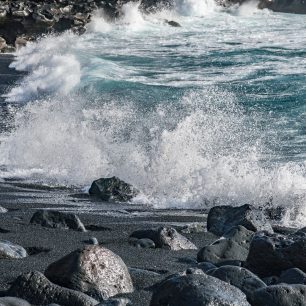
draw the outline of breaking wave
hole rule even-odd
[[[267,203],[300,209],[300,217],[303,221],[306,191],[305,163],[303,158],[294,158],[286,151],[290,124],[291,101],[297,101],[301,96],[288,97],[288,92],[280,86],[290,78],[290,67],[284,67],[283,58],[277,58],[281,49],[284,57],[295,51],[287,48],[285,35],[276,35],[273,27],[259,38],[258,31],[266,21],[265,16],[269,12],[260,12],[252,5],[227,12],[219,10],[213,1],[178,0],[176,10],[145,16],[140,13],[137,4],[126,5],[123,9],[123,17],[114,24],[107,23],[99,12],[88,27],[88,32],[80,37],[70,33],[42,38],[19,51],[12,68],[28,72],[27,76],[6,94],[7,101],[24,104],[16,113],[14,130],[0,143],[0,163],[7,168],[0,176],[19,176],[44,183],[87,186],[96,178],[115,175],[139,188],[144,196],[136,201],[147,202],[159,208],[172,207],[195,208],[217,204],[235,204],[252,203],[261,207]],[[285,96],[288,104],[288,113],[279,112],[278,99],[281,104]],[[271,15],[273,25],[286,23],[281,16]],[[173,29],[164,20],[177,20],[183,27]],[[261,40],[270,38],[269,51]],[[302,43],[291,36],[297,50]],[[274,92],[273,82],[277,82],[278,92]],[[300,60],[297,54],[295,66]],[[247,39],[253,35],[252,43]]]

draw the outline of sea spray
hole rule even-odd
[[[305,41],[287,26],[287,33],[278,29],[292,23],[284,17],[273,15],[267,20],[265,11],[254,14],[215,11],[201,18],[202,13],[193,15],[191,1],[183,14],[177,6],[169,16],[182,24],[182,28],[172,28],[164,22],[166,12],[142,16],[135,4],[125,7],[123,15],[112,24],[97,15],[86,34],[80,37],[70,33],[43,38],[20,51],[12,67],[30,73],[7,94],[8,101],[19,101],[25,104],[15,115],[15,130],[3,140],[0,146],[0,162],[7,170],[0,172],[1,177],[17,176],[43,183],[73,185],[83,188],[99,177],[116,176],[134,185],[143,192],[147,202],[159,208],[173,207],[188,208],[206,207],[217,204],[237,204],[251,203],[261,207],[269,203],[273,206],[283,205],[288,209],[287,220],[292,220],[292,211],[298,210],[298,221],[303,223],[306,191],[305,166],[302,149],[303,143],[303,115],[305,92],[300,76],[305,75],[303,48]],[[294,53],[295,61],[287,61]],[[292,41],[288,43],[289,34]]]

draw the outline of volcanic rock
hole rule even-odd
[[[278,280],[277,281],[278,284],[282,283],[291,284],[306,284],[306,273],[297,268],[292,268],[282,272]]]
[[[227,233],[226,233],[224,238],[219,239],[211,244],[204,247],[198,252],[197,259],[199,262],[203,262],[207,261],[216,264],[220,263],[224,261],[233,260],[245,261],[248,255],[251,241],[254,234],[253,232],[248,230],[242,226],[238,226],[233,228]]]
[[[306,285],[293,285],[281,284],[279,285],[274,285],[259,289],[254,291],[252,300],[251,301],[252,306],[281,306],[306,305]]]
[[[14,297],[0,297],[0,305],[3,306],[31,306],[28,302],[22,299],[21,299]]]
[[[157,248],[164,248],[177,251],[177,250],[198,249],[192,242],[182,235],[177,232],[174,228],[168,227],[161,227],[156,230],[152,229],[148,230],[142,230],[136,231],[131,234],[130,238],[144,239],[144,238],[152,240],[155,244]]]
[[[86,293],[87,294],[101,299],[108,299],[108,298],[121,293],[128,293],[133,291],[133,286],[128,269],[120,257],[104,247],[96,245],[86,245],[86,246],[69,254],[61,259],[48,266],[45,272],[46,277],[53,282],[59,285]]]
[[[92,195],[98,196],[101,200],[109,202],[125,202],[129,201],[139,194],[139,191],[131,185],[123,181],[116,177],[109,178],[101,178],[93,182],[89,190],[89,194]]]
[[[30,221],[30,223],[34,224],[38,224],[44,227],[52,228],[69,229],[85,232],[86,231],[85,227],[78,217],[74,214],[70,213],[65,213],[57,211],[45,210],[40,210],[36,212],[35,212]]]
[[[221,236],[225,233],[229,231],[233,227],[239,225],[243,226],[249,230],[254,231],[264,231],[273,232],[271,225],[267,220],[265,216],[262,211],[249,204],[244,205],[239,207],[225,206],[216,206],[210,209],[207,220],[207,229],[216,235]]]
[[[232,285],[238,288],[245,293],[248,298],[252,297],[254,291],[260,288],[266,287],[266,284],[259,278],[254,274],[248,270],[244,268],[235,266],[231,266],[227,265],[229,266],[224,266],[207,272],[208,275],[215,277]]]
[[[243,293],[237,288],[216,278],[203,274],[188,274],[184,276],[175,276],[167,279],[160,284],[154,292],[151,301],[150,306],[183,306],[190,305],[199,306],[211,305],[226,306],[245,306],[250,305],[247,301],[244,293]]]
[[[0,240],[0,259],[19,259],[27,257],[27,253],[25,249],[21,246],[13,243],[9,241],[4,240]]]
[[[98,304],[99,302],[83,293],[69,289],[58,286],[50,282],[42,273],[36,271],[24,274],[23,274],[16,279],[10,288],[7,293],[8,296],[16,297],[27,300],[30,303],[36,305],[45,305],[53,303],[57,303],[63,306],[93,306]]]
[[[300,269],[305,272],[306,270],[306,237],[304,232],[301,230],[293,234],[286,236],[282,235],[263,233],[264,232],[258,233],[253,237],[250,247],[249,253],[246,262],[246,267],[261,277],[276,276],[280,275],[282,271],[295,267]]]

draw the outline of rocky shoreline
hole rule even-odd
[[[105,16],[111,20],[121,17],[121,6],[130,0],[80,0],[76,1],[68,0],[61,0],[57,1],[53,0],[43,1],[20,0],[16,1],[8,0],[0,0],[0,53],[10,53],[23,46],[29,41],[35,40],[39,36],[50,33],[56,33],[71,30],[78,34],[83,34],[86,30],[86,25],[91,19],[95,11],[99,10],[103,10]],[[300,0],[260,0],[257,6],[261,9],[267,8],[277,12],[306,14],[306,5],[304,1]],[[174,4],[174,0],[142,0],[140,3],[140,9],[145,13],[153,12],[161,8],[171,8]],[[223,7],[227,7],[246,2],[245,0],[217,0],[216,3]],[[180,26],[176,21],[165,21],[170,25],[175,26]]]
[[[268,305],[281,306],[306,305],[306,228],[298,229],[282,228],[263,211],[248,204],[236,207],[228,206],[216,206],[209,210],[155,210],[149,207],[119,202],[136,190],[116,177],[94,181],[90,195],[67,189],[59,189],[25,184],[10,180],[0,184],[1,209],[0,214],[0,291],[0,305],[8,306],[21,305],[60,305],[64,306],[85,305],[184,306],[211,305],[228,306],[239,305],[264,306]],[[108,197],[109,202],[101,201],[102,197]]]

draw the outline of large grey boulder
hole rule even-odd
[[[116,177],[109,178],[101,178],[93,182],[89,190],[89,195],[94,195],[100,198],[101,200],[109,202],[125,202],[129,201],[139,194],[139,191],[131,185],[123,181]]]
[[[27,251],[21,246],[13,243],[9,241],[4,240],[0,240],[0,259],[19,259],[27,257]]]
[[[8,291],[7,295],[27,300],[30,303],[36,305],[47,305],[52,303],[56,303],[62,306],[93,306],[98,304],[98,301],[90,297],[83,293],[69,289],[61,287],[52,283],[41,273],[37,271],[23,274],[16,279]]]
[[[0,306],[31,306],[31,304],[30,304],[26,301],[25,300],[14,297],[0,297]]]
[[[248,255],[250,245],[254,232],[248,230],[242,226],[237,226],[232,228],[229,232],[225,234],[223,238],[219,239],[211,244],[204,247],[198,252],[197,258],[198,262],[210,262],[216,264],[220,263],[224,261],[234,260],[245,261]]]
[[[130,236],[130,240],[131,238],[143,239],[148,239],[152,240],[157,248],[163,248],[172,250],[177,251],[177,250],[198,249],[192,242],[182,235],[177,232],[174,228],[170,227],[161,227],[157,229],[144,230],[134,231]]]
[[[121,293],[128,293],[133,291],[133,284],[128,269],[122,259],[117,255],[111,251],[99,245],[86,245],[86,246],[71,253],[48,266],[45,272],[46,277],[53,282],[59,285],[83,292],[94,297],[105,299]]]
[[[281,284],[279,285],[274,285],[259,289],[254,292],[253,297],[251,301],[252,306],[301,306],[306,305],[306,285],[293,285]]]
[[[253,237],[250,247],[249,253],[246,262],[246,268],[250,269],[253,272],[261,277],[276,276],[280,275],[282,271],[295,267],[300,269],[306,273],[306,238],[305,233],[299,231],[291,235],[286,236],[282,235],[263,233],[264,232],[258,233]]]
[[[246,294],[247,298],[251,298],[255,290],[266,287],[266,285],[263,281],[250,271],[244,268],[235,266],[222,266],[222,267],[208,271],[207,270],[207,274],[217,278],[234,286],[238,288]]]
[[[36,212],[35,212],[30,221],[30,223],[34,224],[38,224],[44,227],[52,228],[67,229],[71,229],[73,230],[85,232],[86,231],[85,227],[81,221],[80,221],[79,217],[74,214],[70,213],[65,213],[57,211],[47,210],[40,210]]]
[[[267,220],[263,212],[251,205],[247,204],[239,207],[225,206],[216,206],[210,209],[207,220],[207,230],[215,234],[216,235],[221,236],[225,233],[229,231],[233,226],[241,225],[248,229],[252,231],[264,231],[273,232],[271,225]]]
[[[250,305],[247,301],[244,293],[243,293],[237,288],[216,278],[203,274],[189,274],[184,276],[175,276],[165,280],[156,289],[153,294],[150,306],[205,306],[209,305],[228,306],[245,306]]]

